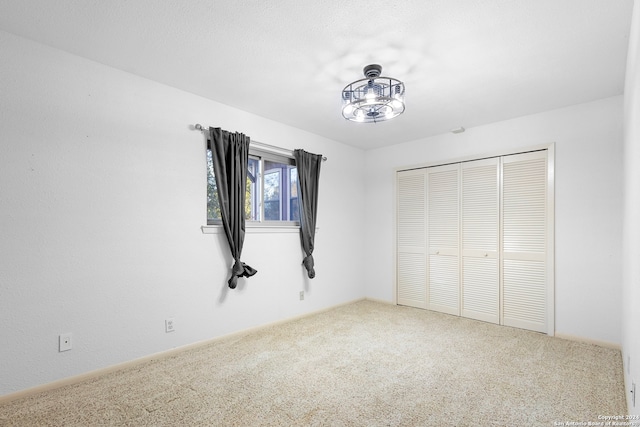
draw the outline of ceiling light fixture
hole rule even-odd
[[[380,77],[382,66],[375,64],[371,64],[363,68],[365,78],[352,82],[342,90],[342,114],[345,119],[357,122],[374,123],[392,119],[403,113],[405,109],[404,97],[405,89],[404,83],[394,78],[386,77]]]

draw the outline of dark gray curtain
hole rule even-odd
[[[235,261],[228,284],[231,289],[235,289],[237,285],[237,279],[242,276],[247,277],[253,276],[257,271],[240,260],[245,234],[245,198],[250,138],[242,133],[233,133],[217,128],[209,127],[209,143],[212,153],[214,171],[219,199],[223,226],[229,245],[231,253]]]
[[[314,244],[318,198],[319,177],[322,160],[322,155],[309,153],[300,149],[295,149],[294,154],[298,176],[298,196],[301,228],[300,226],[301,245],[306,255],[303,262],[310,279],[315,278],[314,261],[312,254],[314,249]]]

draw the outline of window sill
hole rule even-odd
[[[299,225],[277,225],[255,224],[247,224],[245,230],[247,234],[262,233],[299,233],[300,227]],[[222,225],[213,224],[215,225],[203,225],[201,228],[203,234],[219,234],[224,232]],[[316,234],[320,229],[316,227]]]

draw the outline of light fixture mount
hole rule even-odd
[[[380,65],[376,64],[371,64],[364,67],[363,72],[366,78],[375,78],[380,76],[381,74],[382,68]]]
[[[392,119],[403,113],[405,109],[404,95],[405,89],[404,83],[394,78],[386,77],[381,77],[382,66],[376,64],[371,64],[364,67],[363,72],[365,78],[350,83],[342,90],[342,114],[345,119],[356,122],[375,123]]]

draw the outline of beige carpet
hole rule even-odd
[[[540,334],[421,310],[367,301],[361,301],[315,315],[228,339],[52,391],[0,406],[0,426],[451,426],[553,426],[555,422],[596,422],[599,415],[620,415],[626,413],[620,351],[553,338]]]

